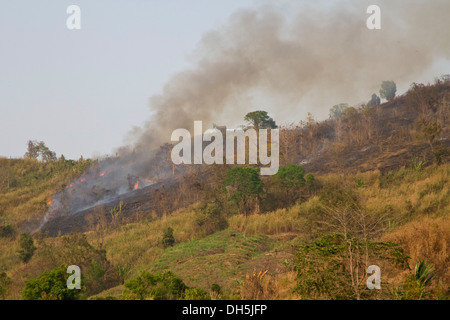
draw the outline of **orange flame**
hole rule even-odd
[[[87,179],[83,178],[79,181],[83,183],[84,181],[85,183],[85,180]]]
[[[68,189],[72,187],[73,187],[73,183],[69,184],[71,185],[66,186],[66,189]]]
[[[46,204],[49,206],[55,201],[51,200]]]
[[[139,180],[135,183],[134,190],[137,190],[139,187]]]
[[[98,175],[101,177],[105,175],[105,172],[102,172]]]

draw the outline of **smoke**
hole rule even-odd
[[[287,11],[285,5],[265,6],[235,12],[224,27],[205,33],[192,56],[192,68],[175,74],[163,88],[163,92],[150,98],[151,117],[143,126],[133,132],[134,143],[132,149],[142,155],[170,140],[171,132],[178,127],[192,130],[193,120],[202,120],[206,125],[219,124],[239,124],[247,112],[262,109],[268,111],[278,123],[299,122],[309,111],[318,119],[327,117],[329,108],[340,102],[356,103],[369,101],[372,93],[377,93],[382,80],[393,80],[399,85],[406,87],[416,80],[439,59],[450,59],[450,21],[448,17],[450,2],[446,0],[422,1],[358,1],[335,1],[332,5],[319,1],[314,1],[314,8],[306,2],[294,5],[290,3]],[[366,26],[367,15],[366,10],[371,3],[381,7],[381,30],[369,30]],[[131,147],[125,147],[120,150],[125,153]]]
[[[301,121],[309,111],[318,119],[327,117],[330,107],[341,102],[353,104],[368,101],[373,93],[378,93],[382,80],[394,80],[398,86],[408,87],[438,62],[450,60],[450,0],[413,0],[401,5],[399,1],[357,1],[315,2],[313,7],[306,2],[273,5],[238,11],[232,15],[225,26],[205,34],[192,54],[192,67],[174,75],[163,88],[163,92],[150,98],[151,118],[140,128],[134,128],[130,135],[133,141],[117,151],[119,157],[106,159],[77,180],[72,181],[67,189],[55,195],[51,206],[40,227],[53,217],[63,214],[74,214],[82,210],[111,200],[124,193],[133,192],[137,181],[139,188],[152,184],[154,179],[171,177],[171,167],[164,167],[166,150],[155,154],[160,145],[170,141],[172,130],[179,128],[191,129],[195,120],[202,120],[205,128],[215,123],[219,125],[241,125],[246,112],[265,109],[279,124]],[[381,9],[381,30],[370,30],[366,28],[367,6],[377,4]],[[437,76],[450,72],[444,69]]]

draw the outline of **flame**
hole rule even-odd
[[[134,190],[137,190],[139,187],[139,180],[135,183],[134,188]]]
[[[49,206],[55,201],[51,200],[49,201],[48,201],[47,205]]]
[[[98,176],[101,177],[102,177],[106,174],[108,174],[114,171],[115,170],[105,170],[107,171],[100,172]]]
[[[69,184],[71,185],[66,186],[66,189],[68,189],[72,187],[73,187],[73,183]]]
[[[87,179],[83,178],[79,181],[82,183],[86,181],[85,180]]]

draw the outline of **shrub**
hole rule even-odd
[[[142,300],[146,299],[163,300],[171,300],[182,299],[187,288],[183,281],[170,271],[168,271],[158,274],[152,274],[146,271],[142,271],[140,275],[125,282],[126,289],[124,290],[122,298],[127,299],[133,299]]]
[[[25,281],[25,287],[22,293],[23,300],[75,300],[79,299],[82,291],[77,289],[69,289],[67,286],[67,280],[70,275],[66,273],[67,267],[62,265],[51,271],[45,272],[39,277],[35,279]]]
[[[19,250],[18,251],[20,259],[25,263],[29,261],[33,255],[36,248],[34,245],[34,243],[33,239],[30,235],[26,233],[22,233],[20,236],[19,240],[19,244],[21,249]]]
[[[162,243],[165,248],[170,247],[174,245],[175,241],[173,234],[173,228],[169,227],[163,231],[163,236]]]
[[[15,233],[12,225],[10,224],[4,226],[0,226],[0,238],[13,238]]]

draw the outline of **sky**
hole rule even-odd
[[[196,57],[196,47],[206,32],[220,28],[236,10],[263,6],[271,1],[241,0],[131,0],[127,1],[87,0],[3,1],[0,7],[0,156],[11,157],[22,157],[26,151],[27,140],[44,141],[50,149],[71,159],[96,157],[113,153],[115,148],[127,143],[127,138],[134,127],[140,126],[153,115],[149,107],[149,97],[160,93],[173,75],[182,70],[189,69]],[[77,4],[81,10],[81,30],[69,30],[66,26],[67,6]],[[437,59],[435,65],[416,80],[430,81],[443,66]],[[288,17],[296,1],[278,1],[275,5],[282,8]],[[330,1],[317,1],[316,7],[331,7]],[[399,90],[405,90],[407,85],[402,83]],[[444,66],[448,66],[448,61],[443,61]]]
[[[2,1],[0,13],[0,155],[10,157],[22,157],[26,151],[27,140],[44,141],[48,147],[59,155],[64,154],[66,158],[78,159],[82,155],[86,157],[110,154],[114,148],[122,144],[127,132],[150,115],[148,100],[151,95],[160,91],[171,74],[188,66],[190,54],[205,31],[216,28],[225,21],[233,11],[244,6],[252,6],[255,1],[241,0],[213,1],[201,0],[146,1],[142,0],[120,1],[55,1],[30,1]],[[66,10],[70,4],[77,4],[81,10],[81,30],[69,30],[66,26],[67,15]]]

